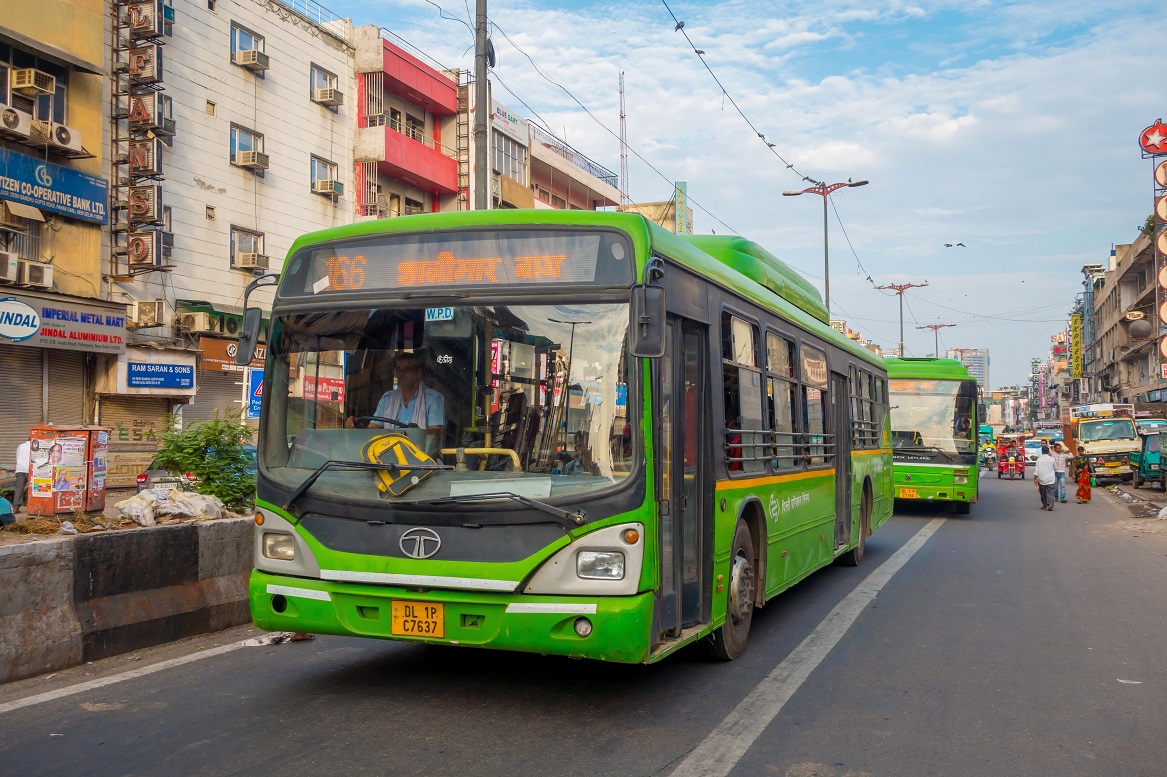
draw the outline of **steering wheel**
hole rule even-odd
[[[361,423],[366,423],[370,421],[374,421],[392,424],[396,427],[401,428],[419,428],[416,423],[404,423],[397,420],[385,417],[373,416],[361,416],[356,418],[356,422]]]

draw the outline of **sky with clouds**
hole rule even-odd
[[[929,282],[905,295],[905,339],[908,355],[930,355],[934,336],[916,325],[957,323],[941,332],[941,346],[989,347],[993,387],[1026,381],[1031,356],[1044,356],[1052,333],[1061,329],[1082,283],[1081,266],[1106,261],[1112,245],[1132,242],[1153,205],[1152,164],[1139,156],[1138,133],[1161,115],[1162,5],[1145,0],[1011,2],[980,0],[668,1],[701,56],[695,54],[662,1],[576,2],[569,0],[491,0],[495,98],[519,114],[540,120],[592,159],[618,171],[619,72],[625,72],[629,147],[647,161],[630,157],[629,195],[635,202],[669,199],[673,180],[686,180],[698,233],[733,231],[756,241],[821,285],[823,270],[822,198],[781,196],[781,191],[808,186],[798,175],[829,182],[868,178],[870,186],[837,191],[829,200],[832,314],[888,349],[898,343],[898,299],[872,285]],[[472,0],[328,0],[332,12],[388,28],[448,67],[473,69]],[[769,144],[756,137],[702,63],[702,58]]]

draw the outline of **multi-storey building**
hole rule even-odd
[[[1086,361],[1090,366],[1087,379],[1091,401],[1113,401],[1132,402],[1145,400],[1146,394],[1159,388],[1158,359],[1153,325],[1145,337],[1132,337],[1131,326],[1133,322],[1155,317],[1156,284],[1154,270],[1154,252],[1149,236],[1141,235],[1133,244],[1115,246],[1108,271],[1097,282],[1097,274],[1092,274],[1086,281],[1093,284],[1093,338]]]
[[[947,358],[957,359],[961,361],[976,380],[982,391],[990,391],[990,363],[989,350],[985,348],[949,348],[946,354]]]
[[[258,273],[277,270],[296,236],[353,220],[353,36],[351,24],[309,0],[117,0],[106,22],[111,42],[106,65],[110,93],[108,163],[114,200],[107,274],[109,298],[129,304],[127,322],[131,332],[126,352],[99,365],[96,381],[99,421],[130,433],[111,453],[111,485],[122,486],[147,461],[153,447],[150,438],[172,411],[186,424],[243,405],[245,371],[235,367],[229,351],[240,326],[244,289]],[[164,364],[167,381],[151,380],[145,372],[157,373]],[[259,306],[270,305],[270,292],[252,297]]]
[[[16,445],[28,438],[29,427],[40,423],[75,424],[93,420],[91,378],[101,358],[126,352],[125,304],[105,301],[102,277],[103,230],[108,221],[108,182],[103,174],[104,150],[103,137],[106,82],[103,76],[103,3],[98,0],[75,0],[69,3],[6,0],[0,13],[0,376],[0,468],[14,465]]]

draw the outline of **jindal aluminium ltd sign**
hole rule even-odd
[[[6,199],[94,223],[107,224],[108,183],[103,179],[4,148],[0,148],[0,199]]]
[[[113,354],[125,353],[126,323],[124,308],[95,300],[76,300],[58,295],[39,296],[26,292],[0,297],[0,344]]]

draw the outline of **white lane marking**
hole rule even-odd
[[[16,700],[0,704],[0,714],[17,710],[61,698],[144,676],[178,666],[230,652],[243,647],[244,643],[240,641],[169,660],[102,678],[96,679]]]
[[[936,518],[926,525],[839,603],[803,642],[745,697],[737,706],[671,773],[671,777],[723,777],[728,774],[803,683],[817,667],[884,586],[948,519]]]

